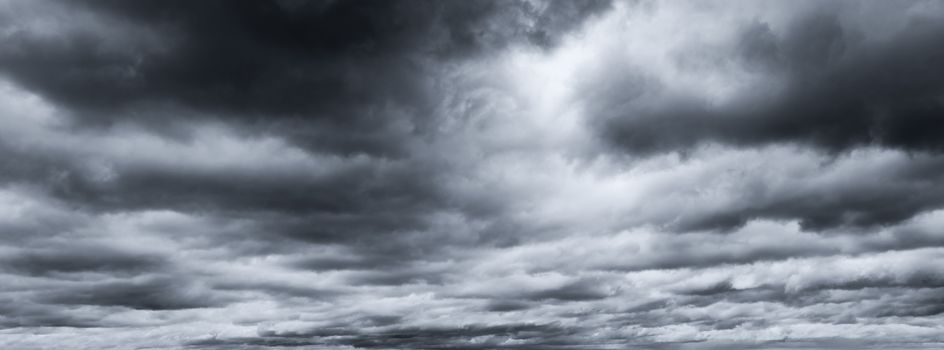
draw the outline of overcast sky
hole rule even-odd
[[[680,349],[941,349],[944,337],[944,1],[413,1],[0,0],[0,349]]]

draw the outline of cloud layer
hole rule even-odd
[[[14,349],[75,348],[258,349],[279,348],[320,349],[783,349],[940,348],[944,342],[944,177],[944,25],[944,6],[934,1],[877,2],[433,1],[0,1],[0,226],[0,347]]]

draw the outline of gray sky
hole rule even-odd
[[[944,1],[293,1],[89,1],[0,0],[0,349],[522,349],[935,349],[944,346],[944,36]]]

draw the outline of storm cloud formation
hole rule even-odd
[[[380,1],[50,1],[0,0],[0,348],[316,349],[934,349],[944,346],[944,62],[944,5],[936,1],[863,2],[841,1]]]

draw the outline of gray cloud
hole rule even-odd
[[[938,348],[944,343],[941,305],[944,223],[941,146],[937,132],[942,89],[940,3],[916,1],[896,3],[817,2],[401,1],[150,1],[0,2],[0,138],[0,284],[0,349],[43,349],[67,343],[76,348],[299,349],[707,349]]]
[[[759,176],[738,185],[740,204],[682,216],[675,225],[682,230],[717,229],[728,229],[739,226],[754,218],[796,219],[804,229],[817,231],[841,226],[864,227],[888,225],[904,221],[922,212],[940,208],[942,195],[935,183],[939,182],[932,169],[941,165],[938,156],[912,155],[905,157],[896,168],[870,168],[870,177],[858,178],[854,172],[866,169],[845,168],[840,165],[822,169],[833,173],[818,178],[812,174],[810,178],[796,182],[794,186],[773,185]],[[780,181],[792,181],[787,178]]]
[[[126,122],[132,114],[165,125],[169,113],[127,112],[168,105],[175,114],[194,114],[188,110],[212,113],[256,130],[276,129],[301,144],[348,153],[402,154],[402,142],[431,121],[438,87],[434,77],[440,64],[477,57],[519,42],[548,48],[588,16],[608,8],[605,1],[588,1],[575,4],[483,1],[448,5],[433,1],[404,1],[393,3],[312,1],[293,3],[268,2],[146,3],[133,6],[113,1],[93,1],[74,4],[40,4],[49,8],[41,19],[55,21],[70,10],[86,15],[67,24],[72,30],[45,36],[15,19],[20,5],[12,4],[4,42],[15,50],[6,50],[0,62],[3,71],[19,83],[80,111],[82,121]],[[70,66],[69,75],[56,75],[54,67]]]
[[[40,294],[39,301],[62,305],[86,305],[121,306],[135,309],[156,310],[168,310],[217,306],[221,304],[218,297],[203,293],[169,276],[153,276],[135,280],[121,281],[109,281],[72,287]]]
[[[614,92],[599,93],[591,89],[593,105],[589,106],[589,113],[600,120],[600,132],[616,146],[629,152],[648,153],[690,149],[702,143],[715,142],[747,147],[772,143],[792,143],[807,144],[832,152],[839,152],[865,145],[877,145],[912,151],[940,152],[939,120],[942,72],[936,64],[944,54],[940,43],[944,30],[932,19],[917,18],[906,24],[905,28],[879,41],[863,41],[857,29],[844,27],[838,14],[825,11],[802,16],[782,30],[774,31],[768,23],[754,21],[740,28],[729,59],[743,65],[743,69],[767,76],[769,82],[758,87],[760,92],[782,83],[774,95],[749,93],[723,103],[713,103],[697,97],[658,91],[665,89],[631,72],[619,72],[610,77],[616,82],[597,85]],[[680,65],[686,64],[687,55],[680,55]],[[704,52],[686,53],[694,57]]]
[[[163,262],[159,257],[135,255],[120,251],[115,251],[105,248],[72,245],[68,247],[58,247],[50,249],[27,251],[21,251],[13,256],[1,258],[5,270],[15,273],[29,275],[43,275],[88,272],[129,273],[139,273],[151,270],[160,270]]]

